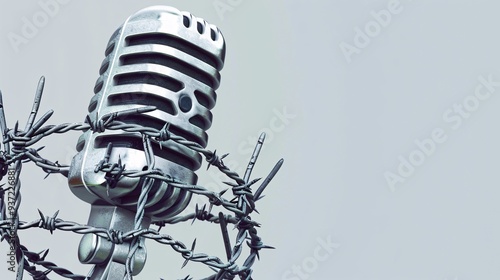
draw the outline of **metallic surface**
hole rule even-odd
[[[257,200],[263,197],[261,194],[283,164],[283,159],[279,160],[273,169],[254,193],[250,187],[260,179],[245,180],[226,166],[215,152],[201,147],[196,143],[173,134],[169,136],[171,140],[203,155],[210,166],[216,167],[236,184],[228,183],[231,187],[234,197],[230,201],[222,197],[226,190],[216,193],[198,185],[187,185],[173,180],[169,175],[151,169],[155,162],[148,161],[148,171],[125,170],[114,164],[101,169],[107,172],[129,178],[141,177],[147,180],[156,179],[169,183],[176,187],[207,198],[210,206],[208,212],[205,206],[196,209],[195,213],[154,223],[161,226],[192,220],[197,220],[220,224],[228,259],[227,263],[222,262],[220,258],[202,253],[194,252],[195,241],[189,250],[184,243],[150,228],[140,229],[143,219],[140,214],[144,212],[143,195],[148,193],[147,188],[142,189],[136,214],[135,215],[134,230],[125,232],[119,230],[80,224],[57,218],[58,210],[53,216],[46,216],[39,210],[40,219],[29,222],[19,221],[17,213],[13,215],[18,224],[17,229],[42,228],[52,232],[56,230],[69,231],[80,234],[92,234],[104,238],[114,244],[133,243],[139,238],[150,239],[169,246],[185,259],[185,264],[189,261],[202,263],[215,270],[216,274],[204,279],[233,279],[236,274],[241,279],[251,279],[252,266],[262,249],[271,248],[263,243],[256,230],[260,223],[250,218]],[[12,144],[12,149],[4,157],[5,162],[0,161],[0,168],[17,161],[15,177],[18,183],[15,188],[15,212],[21,203],[19,177],[23,161],[32,161],[49,175],[55,173],[67,176],[70,167],[43,158],[37,153],[40,149],[31,148],[38,140],[55,133],[64,133],[71,130],[79,131],[97,128],[97,124],[81,123],[67,123],[56,125],[44,125],[50,117],[51,110],[23,131],[16,126],[12,129],[7,129],[7,142]],[[20,255],[18,280],[22,279],[22,271],[25,270],[38,279],[47,280],[46,276],[52,272],[66,278],[77,280],[88,280],[88,277],[75,274],[45,259],[49,250],[35,253],[20,245],[16,253]],[[120,122],[105,122],[103,127],[107,129],[140,132],[146,137],[146,144],[152,139],[157,139],[162,135],[168,134],[167,130],[157,130],[133,124],[124,124]],[[84,248],[80,253],[81,259],[93,258],[97,255],[106,255],[100,259],[107,259],[108,253],[100,248],[98,243],[86,237],[83,242],[97,247]],[[247,167],[244,178],[251,174],[265,137],[262,133]],[[227,227],[228,222],[232,224],[239,230],[233,248],[227,237],[229,233]],[[242,255],[242,249],[245,244],[250,248],[250,253],[241,267],[234,262]],[[212,207],[220,206],[236,215],[216,215],[211,214]],[[10,229],[14,222],[3,219],[0,223],[0,229],[4,232]],[[122,264],[115,261],[107,271],[123,271]],[[145,144],[145,153],[148,160],[155,157],[150,145]],[[133,256],[132,250],[136,247],[131,246],[127,257]],[[4,122],[5,118],[0,109],[0,122]],[[8,242],[12,241],[8,234],[3,236]],[[38,90],[36,101],[41,95],[41,90]],[[46,269],[44,271],[38,270],[36,266]],[[105,270],[106,266],[101,264],[101,270]],[[99,275],[94,268],[92,274]],[[38,109],[34,107],[34,116]],[[140,249],[135,252],[141,254]],[[16,242],[20,244],[19,237]]]
[[[124,242],[120,244],[115,244],[105,238],[89,233],[84,235],[80,243],[78,255],[81,262],[87,264],[95,264],[94,268],[89,275],[90,279],[122,279],[125,275],[125,263],[129,252],[130,242]],[[110,228],[117,232],[126,232],[134,230],[134,217],[135,213],[129,211],[115,206],[102,206],[92,205],[91,213],[89,219],[88,225],[100,228]],[[133,275],[137,275],[143,268],[146,260],[146,249],[143,247],[135,253]],[[149,228],[149,219],[145,219],[142,223],[143,228]]]
[[[45,125],[54,111],[49,111],[35,121],[41,100],[45,79],[41,77],[25,129],[7,128],[2,103],[0,107],[0,127],[4,140],[4,149],[0,149],[0,180],[8,168],[13,171],[12,182],[15,195],[11,215],[13,220],[5,220],[6,202],[1,196],[0,232],[3,238],[14,245],[19,268],[16,280],[22,280],[25,270],[35,279],[47,280],[50,273],[77,280],[131,279],[143,268],[146,258],[144,240],[149,239],[169,246],[185,259],[183,266],[190,261],[206,264],[216,273],[206,279],[252,279],[252,266],[262,249],[273,248],[264,244],[257,233],[258,222],[249,217],[255,210],[255,202],[263,197],[262,193],[282,165],[283,160],[279,161],[254,193],[251,188],[259,179],[249,180],[265,138],[263,133],[259,139],[243,177],[225,166],[222,160],[228,155],[219,156],[206,148],[206,131],[211,123],[210,110],[215,103],[214,89],[218,86],[219,74],[224,56],[224,43],[217,29],[201,20],[171,8],[152,7],[133,15],[112,37],[96,88],[96,94],[89,107],[89,115],[84,123],[65,123],[57,125]],[[58,218],[58,210],[53,216],[46,216],[39,210],[40,219],[29,222],[20,221],[18,211],[21,201],[21,186],[19,177],[23,163],[32,161],[49,175],[55,173],[68,177],[71,190],[79,197],[93,205],[88,224],[84,225]],[[69,231],[83,235],[77,256],[82,263],[95,265],[88,276],[77,275],[47,260],[48,249],[38,253],[30,252],[22,243],[16,234],[14,239],[9,233],[30,228],[41,228],[52,232],[56,230]],[[196,238],[189,248],[182,242],[159,232],[163,225],[197,220],[220,224],[228,262],[223,262],[220,258],[195,251]],[[77,145],[79,153],[74,157],[72,166],[52,162],[37,154],[42,148],[31,147],[43,138],[52,134],[63,133],[72,130],[85,132]],[[218,193],[192,183],[196,181],[194,171],[199,168],[202,156],[210,165],[215,167],[235,183],[223,182],[231,186],[233,198],[229,200],[223,197],[225,190]],[[205,196],[209,207],[196,207],[195,213],[177,217],[177,211],[182,211],[191,194]],[[216,70],[210,78],[200,74],[201,61]],[[169,51],[178,51],[175,57],[153,51],[158,45],[167,46]],[[234,243],[230,242],[228,227],[229,222],[238,230]],[[235,263],[242,255],[244,245],[248,246],[249,254],[241,265]],[[171,91],[177,77],[185,77],[177,91]],[[212,213],[212,207],[220,207],[234,215]],[[190,57],[188,66],[172,59],[184,56]],[[169,34],[171,41],[159,40],[158,35]],[[157,230],[149,228],[150,222],[161,227]],[[126,54],[133,46],[137,50]],[[159,146],[166,151],[153,149]],[[182,15],[182,28],[179,24]]]
[[[205,131],[211,126],[212,118],[211,110],[215,104],[216,96],[215,91],[218,87],[225,54],[225,44],[221,33],[216,27],[187,13],[168,7],[157,6],[144,9],[129,17],[122,26],[115,31],[109,41],[94,90],[95,94],[89,105],[87,123],[100,123],[103,117],[114,116],[124,111],[137,111],[135,115],[119,116],[115,119],[125,124],[137,124],[151,128],[160,129],[167,126],[173,132],[206,148],[208,138]],[[71,191],[82,200],[92,204],[92,211],[88,224],[123,232],[149,227],[150,220],[163,220],[173,217],[185,209],[190,200],[191,193],[160,180],[150,180],[147,186],[143,178],[112,177],[101,169],[102,163],[117,162],[122,169],[141,170],[159,170],[178,181],[196,185],[197,179],[195,172],[201,166],[201,156],[195,151],[168,139],[158,148],[151,147],[151,143],[138,132],[114,131],[99,127],[84,132],[77,144],[78,153],[73,159],[68,178]],[[122,244],[114,244],[102,238],[94,239],[84,235],[79,247],[79,258],[82,263],[95,264],[90,279],[114,279],[137,274],[145,264],[145,248],[136,240]],[[141,110],[153,107],[157,110]]]
[[[144,9],[131,16],[111,37],[95,88],[95,94],[89,105],[88,122],[95,122],[107,115],[126,110],[155,106],[156,110],[118,119],[124,123],[137,124],[158,129],[169,123],[169,131],[206,147],[208,138],[205,131],[211,126],[212,116],[210,110],[215,104],[216,95],[214,90],[219,87],[220,77],[219,72],[222,68],[225,54],[225,44],[221,33],[216,27],[185,12],[180,12],[174,8],[157,6]],[[89,130],[80,137],[77,146],[78,153],[73,159],[69,174],[69,183],[71,191],[81,199],[91,204],[112,205],[135,211],[141,187],[141,178],[121,178],[113,188],[108,187],[104,172],[94,172],[95,166],[104,158],[108,142],[113,144],[109,162],[116,162],[121,160],[127,169],[142,170],[147,166],[139,133],[129,133],[122,131],[105,131],[100,133]],[[161,149],[155,147],[155,168],[159,169],[180,181],[196,185],[197,177],[194,172],[201,166],[201,156],[194,151],[172,141],[168,141]],[[172,187],[158,180],[155,184],[146,204],[145,215],[153,220],[164,220],[181,212],[187,205],[190,199],[189,192]]]

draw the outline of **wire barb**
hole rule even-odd
[[[216,150],[212,151],[169,131],[169,122],[159,129],[121,122],[122,117],[156,110],[156,106],[147,106],[137,109],[126,110],[105,115],[93,122],[88,115],[84,123],[66,123],[58,125],[46,125],[54,112],[50,110],[36,120],[41,101],[46,78],[40,78],[33,103],[24,131],[20,129],[17,121],[12,129],[7,128],[1,91],[0,93],[0,125],[3,147],[0,151],[0,179],[6,175],[9,167],[14,173],[14,185],[7,188],[0,187],[0,227],[1,241],[5,240],[15,246],[20,273],[16,280],[22,280],[22,272],[26,271],[36,280],[45,280],[50,273],[55,273],[65,278],[84,280],[84,276],[77,275],[46,260],[49,249],[36,253],[30,252],[21,243],[15,231],[37,227],[48,230],[52,235],[55,230],[68,231],[79,234],[94,234],[118,245],[126,242],[130,244],[125,266],[127,279],[132,280],[134,254],[142,247],[145,239],[150,239],[170,247],[184,258],[183,268],[191,261],[205,264],[216,273],[203,279],[252,279],[252,265],[259,256],[260,249],[274,248],[264,244],[256,229],[261,224],[251,219],[250,214],[256,210],[255,203],[263,197],[262,193],[282,166],[283,159],[279,160],[254,193],[251,187],[261,179],[249,179],[266,138],[264,132],[260,136],[248,164],[243,178],[226,166],[223,161],[229,154],[224,154],[219,157]],[[32,146],[49,135],[71,131],[86,131],[90,129],[98,133],[107,130],[117,130],[141,134],[147,166],[144,170],[128,170],[118,154],[118,162],[111,162],[113,147],[112,143],[108,144],[104,157],[95,167],[94,172],[104,172],[108,190],[116,187],[119,180],[124,177],[143,179],[134,220],[134,230],[125,232],[79,224],[57,218],[59,211],[50,217],[38,210],[40,219],[30,222],[20,221],[18,212],[21,202],[21,186],[19,178],[23,163],[33,162],[49,175],[55,173],[68,177],[69,166],[50,161],[42,157],[39,153],[43,148],[33,148]],[[160,148],[166,145],[170,140],[203,155],[208,163],[207,170],[211,165],[216,167],[232,181],[224,183],[230,186],[234,197],[228,200],[223,197],[228,189],[218,192],[212,191],[202,186],[189,184],[181,181],[155,168],[155,157],[152,144],[158,144]],[[176,216],[164,221],[158,221],[154,223],[159,226],[158,230],[142,227],[148,196],[156,180],[168,183],[171,187],[205,197],[209,201],[200,208],[197,203],[194,213],[182,216]],[[203,253],[195,253],[196,238],[189,249],[180,241],[159,232],[164,225],[196,220],[218,223],[221,230],[227,262],[223,262],[220,258]],[[15,192],[14,205],[11,212],[12,220],[5,220],[6,207],[3,193],[9,189]],[[234,244],[232,246],[227,226],[232,223],[237,231]],[[244,245],[248,246],[250,253],[240,266],[236,262],[242,254]],[[217,215],[211,214],[213,207],[221,207],[235,216],[219,211]],[[45,270],[37,270],[37,266],[42,266]],[[193,279],[188,275],[184,280]]]

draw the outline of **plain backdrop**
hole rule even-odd
[[[44,75],[47,81],[40,111],[55,110],[50,123],[83,122],[107,42],[112,32],[131,14],[150,5],[169,5],[203,18],[219,27],[226,38],[227,54],[212,125],[209,131],[209,149],[231,153],[225,162],[239,171],[247,164],[254,142],[262,131],[268,135],[253,176],[265,177],[279,159],[285,158],[284,165],[257,205],[259,212],[251,217],[262,224],[259,233],[265,243],[277,249],[262,251],[254,269],[254,279],[427,280],[499,279],[500,275],[500,144],[500,87],[500,47],[498,1],[454,1],[368,0],[266,1],[262,0],[156,1],[60,1],[56,12],[49,15],[42,7],[51,0],[3,2],[0,11],[0,82],[9,128],[17,121],[24,127],[39,77]],[[38,219],[38,208],[47,216],[60,209],[59,218],[85,224],[91,207],[72,194],[62,176],[53,175],[44,180],[45,173],[30,163],[23,167],[20,216],[24,222]],[[46,260],[85,276],[91,266],[79,264],[76,253],[81,235],[69,232],[32,229],[19,232],[22,243],[35,252],[51,248]],[[183,258],[167,246],[147,241],[148,259],[143,272],[134,279],[181,279],[189,274],[197,279],[210,275],[211,271],[204,265],[192,262],[181,270]],[[161,230],[188,245],[197,237],[197,251],[225,257],[218,225],[197,221],[167,227]],[[74,155],[78,131],[47,137],[36,146],[46,146],[41,154],[50,160],[68,163]],[[200,184],[222,190],[223,184],[215,169],[205,172],[205,164],[198,172]],[[38,20],[38,26],[29,39],[22,34],[25,24]],[[0,261],[0,279],[15,279],[4,261]],[[7,243],[0,243],[0,260],[7,259]],[[15,36],[24,36],[22,43],[12,41]],[[49,279],[64,279],[51,272]]]

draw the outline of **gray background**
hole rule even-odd
[[[270,132],[253,176],[264,177],[278,159],[284,156],[285,164],[257,206],[261,214],[253,217],[263,225],[259,232],[265,243],[278,248],[261,252],[261,261],[255,264],[254,279],[302,279],[379,280],[424,279],[435,280],[498,279],[500,275],[500,242],[499,141],[500,99],[495,92],[477,103],[462,117],[452,110],[464,101],[472,103],[479,76],[500,81],[499,3],[495,1],[340,1],[227,0],[215,1],[73,1],[59,5],[59,11],[16,51],[9,39],[9,33],[21,34],[24,17],[30,20],[43,10],[37,1],[11,1],[0,8],[0,88],[3,92],[9,127],[17,120],[24,126],[39,76],[46,75],[47,81],[41,111],[55,110],[51,124],[83,121],[109,36],[129,15],[144,7],[161,4],[188,11],[220,27],[226,39],[228,50],[210,136],[209,148],[231,153],[226,163],[240,171],[249,158],[249,149],[261,131]],[[23,168],[21,220],[30,221],[38,218],[37,208],[50,215],[59,209],[61,219],[86,223],[90,206],[72,195],[62,177],[52,176],[43,181],[44,173],[29,163]],[[76,255],[80,235],[68,232],[33,229],[19,233],[22,241],[32,252],[50,248],[47,259],[76,273],[86,274],[90,267],[79,264]],[[211,274],[204,265],[192,263],[180,271],[183,259],[166,246],[148,241],[148,259],[145,269],[136,279],[178,279],[190,274],[197,278]],[[223,256],[219,226],[197,222],[192,226],[186,223],[161,230],[188,244],[197,236],[197,251]],[[398,167],[412,155],[422,155],[416,142],[430,138],[435,129],[440,129],[447,139],[433,148],[404,180],[390,187],[385,178],[387,171],[398,175]],[[43,156],[66,163],[71,160],[79,132],[49,137],[39,145],[46,145]],[[356,46],[356,28],[370,28],[372,37],[352,55],[346,57],[340,46],[347,44]],[[214,169],[205,173],[204,168],[198,172],[201,184],[216,189],[222,187]],[[327,238],[336,244],[335,248],[315,261],[315,250]],[[384,26],[376,23],[373,14],[389,7],[395,12]],[[291,116],[282,127],[270,125],[285,108]],[[4,262],[0,261],[0,279],[13,279]],[[225,3],[231,9],[220,14],[213,5]],[[302,269],[303,275],[294,275],[294,266]],[[1,243],[1,254],[6,255],[6,243]],[[51,279],[62,279],[51,273]]]

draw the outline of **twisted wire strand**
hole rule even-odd
[[[21,249],[26,257],[25,262],[25,266],[30,262],[34,264],[34,265],[38,265],[42,266],[48,270],[42,271],[38,271],[32,270],[32,267],[35,268],[35,266],[28,266],[31,268],[28,271],[35,280],[42,280],[48,279],[47,276],[51,271],[65,278],[77,280],[84,280],[85,276],[74,274],[70,271],[64,268],[60,267],[53,263],[45,260],[45,256],[46,257],[49,251],[48,249],[43,251],[39,253],[30,252],[25,246],[21,245]]]
[[[154,180],[150,178],[146,178],[141,190],[137,205],[137,209],[134,221],[134,230],[140,230],[142,225],[142,221],[145,213],[145,206],[147,201],[148,195],[153,185]],[[132,280],[133,263],[133,259],[136,253],[139,248],[143,247],[143,239],[139,237],[135,237],[131,243],[128,255],[126,261],[126,279]],[[154,155],[151,145],[150,139],[144,135],[143,137],[144,150],[146,154],[146,158],[148,169],[154,169],[155,164]]]
[[[166,234],[162,234],[153,229],[138,229],[125,232],[118,232],[111,229],[99,228],[87,225],[80,224],[70,221],[65,221],[59,218],[45,216],[42,218],[29,222],[20,221],[18,230],[24,230],[37,227],[45,229],[52,232],[55,230],[69,231],[80,234],[92,233],[105,238],[112,243],[119,244],[124,242],[128,242],[138,237],[142,237],[153,240],[159,243],[171,246],[175,251],[181,254],[185,258],[197,262],[201,262],[216,268],[237,268],[237,266],[231,263],[223,263],[218,257],[212,256],[202,253],[194,254],[193,250],[189,248],[181,242]],[[4,220],[0,222],[0,227],[6,229],[10,226],[10,221]],[[242,237],[242,242],[245,240]]]
[[[44,78],[41,77],[31,112],[24,130],[19,130],[17,122],[13,129],[7,129],[0,92],[0,126],[3,136],[4,151],[0,151],[0,171],[6,170],[6,166],[13,165],[16,173],[15,196],[15,206],[13,210],[13,221],[5,220],[5,202],[2,194],[0,232],[5,240],[18,243],[16,254],[21,269],[29,272],[35,280],[48,279],[46,275],[53,271],[66,278],[84,279],[60,267],[29,251],[21,245],[18,239],[7,236],[9,229],[20,230],[36,227],[48,230],[52,233],[55,229],[82,234],[91,233],[105,238],[114,243],[131,242],[127,263],[127,278],[131,280],[132,260],[136,251],[140,246],[140,240],[147,238],[162,244],[168,245],[185,259],[183,266],[189,261],[200,262],[214,269],[217,273],[204,279],[233,279],[236,275],[241,279],[251,279],[252,270],[251,268],[261,249],[273,247],[264,245],[255,228],[260,225],[251,219],[250,215],[255,209],[255,201],[261,198],[261,193],[278,170],[273,170],[254,195],[251,187],[258,179],[250,181],[249,178],[264,139],[261,135],[243,178],[223,164],[223,160],[228,154],[220,156],[196,143],[174,134],[168,130],[168,123],[160,130],[122,122],[117,119],[122,116],[137,114],[155,110],[153,106],[117,112],[103,116],[93,123],[88,116],[84,123],[66,123],[58,125],[44,125],[54,112],[49,110],[39,120],[35,121],[43,90]],[[96,167],[96,172],[105,172],[110,183],[124,177],[143,177],[146,183],[139,198],[135,220],[135,229],[128,232],[121,232],[110,229],[98,228],[59,219],[56,214],[51,217],[45,216],[39,211],[41,218],[28,223],[19,221],[18,211],[21,201],[19,176],[21,172],[22,163],[32,161],[49,175],[57,172],[67,177],[69,166],[46,160],[37,153],[43,148],[35,149],[30,147],[49,135],[71,131],[85,131],[90,130],[102,133],[105,129],[139,133],[143,135],[146,156],[149,160],[147,170],[143,171],[126,170],[119,162],[114,164],[104,162]],[[170,236],[151,229],[141,228],[145,204],[149,190],[154,179],[165,181],[174,187],[207,197],[211,210],[205,212],[205,206],[191,214],[159,222],[160,227],[166,223],[173,224],[183,221],[199,219],[220,224],[229,261],[224,262],[217,257],[201,253],[194,253],[195,241],[190,249]],[[215,166],[236,183],[228,183],[231,187],[234,197],[230,202],[222,197],[225,191],[216,193],[201,186],[188,184],[179,181],[169,175],[154,169],[154,156],[150,143],[159,144],[160,148],[168,145],[168,141],[174,141],[203,155],[208,163],[208,167]],[[238,231],[234,245],[232,249],[228,238],[227,223],[235,224]],[[240,267],[236,263],[242,252],[243,246],[248,238],[247,244],[251,252]],[[210,213],[213,205],[222,207],[229,211],[233,212],[235,216],[221,214],[217,217]],[[43,272],[39,271],[29,262],[48,268]],[[21,270],[18,280],[23,279]],[[6,175],[0,172],[0,179]]]

